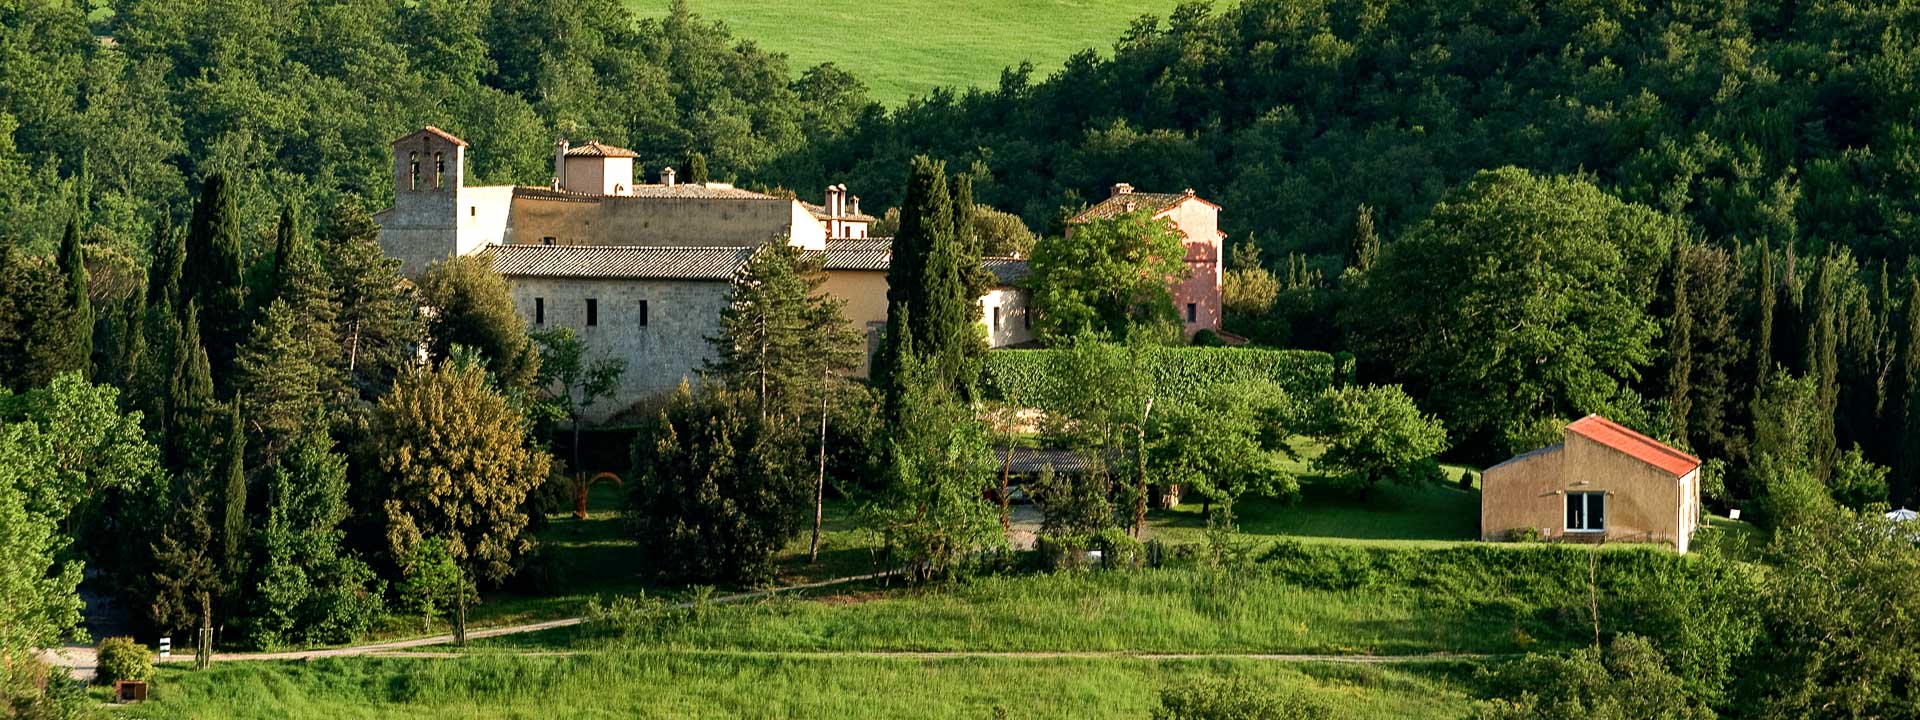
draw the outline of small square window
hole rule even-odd
[[[547,236],[543,237],[541,241],[543,245],[551,246],[556,244],[557,238],[553,236]]]
[[[638,304],[638,324],[641,328],[649,325],[649,306],[647,300],[640,300]]]
[[[591,298],[585,299],[586,326],[591,327],[597,326],[598,314],[597,299]]]
[[[544,325],[544,298],[535,298],[534,319],[536,325]]]

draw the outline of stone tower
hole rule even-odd
[[[402,260],[402,273],[414,277],[430,263],[447,257],[474,252],[491,242],[501,242],[511,187],[492,188],[468,187],[464,180],[466,141],[430,125],[395,141],[392,145],[394,194],[394,206],[375,217],[381,227],[380,244],[389,256]]]

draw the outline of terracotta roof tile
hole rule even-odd
[[[393,144],[397,145],[420,134],[429,134],[458,146],[469,146],[466,141],[434,126],[426,126],[419,130],[408,134],[396,140]]]
[[[825,270],[858,271],[884,271],[889,269],[892,238],[860,238],[856,239],[829,239],[825,245],[823,266]]]
[[[672,186],[652,184],[632,186],[627,195],[605,195],[594,193],[586,193],[531,186],[517,186],[514,190],[514,196],[532,198],[597,200],[605,198],[617,199],[626,197],[639,198],[724,199],[759,200],[778,199],[772,196],[725,186],[705,186],[693,184],[677,184]]]
[[[565,153],[565,157],[596,157],[619,158],[639,158],[638,154],[632,150],[604,144],[596,140],[581,145],[570,147]]]
[[[1682,476],[1700,466],[1702,462],[1697,458],[1673,448],[1595,414],[1569,424],[1566,428],[1567,433],[1577,434],[1621,452],[1676,477]]]
[[[824,206],[802,201],[801,203],[816,219],[823,220],[835,219]],[[838,219],[858,222],[875,222],[877,218],[861,213],[841,215]]]
[[[754,251],[754,247],[675,247],[496,244],[488,246],[496,271],[508,277],[558,277],[604,279],[659,279],[729,281],[734,272]]]

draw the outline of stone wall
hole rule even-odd
[[[1222,285],[1223,277],[1222,238],[1218,230],[1218,210],[1198,199],[1188,199],[1163,215],[1171,220],[1181,232],[1187,250],[1186,263],[1188,276],[1172,284],[1171,289],[1175,309],[1184,324],[1185,334],[1190,337],[1201,329],[1220,330],[1223,310]],[[1189,305],[1193,306],[1193,316],[1189,321]]]
[[[522,196],[515,198],[507,229],[507,242],[537,244],[550,237],[561,245],[625,245],[687,247],[750,247],[777,238],[790,237],[793,244],[816,250],[824,247],[825,229],[796,201],[774,198],[682,198],[594,196],[559,198]]]
[[[572,328],[588,347],[589,356],[623,358],[627,366],[612,400],[602,400],[586,413],[588,421],[599,423],[675,390],[683,379],[696,384],[703,366],[714,356],[705,337],[718,333],[718,321],[728,301],[729,285],[723,281],[600,280],[539,277],[511,277],[513,300],[531,331],[563,327]],[[586,301],[589,297],[597,301],[597,325],[586,326]],[[536,298],[544,308],[544,318],[536,318]],[[646,302],[645,325],[641,324],[641,302]]]

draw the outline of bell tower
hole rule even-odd
[[[427,126],[395,141],[392,146],[394,194],[394,206],[377,218],[381,224],[380,242],[387,255],[403,260],[402,274],[416,275],[432,262],[460,252],[460,210],[464,189],[464,154],[469,144],[459,138],[435,127]]]

